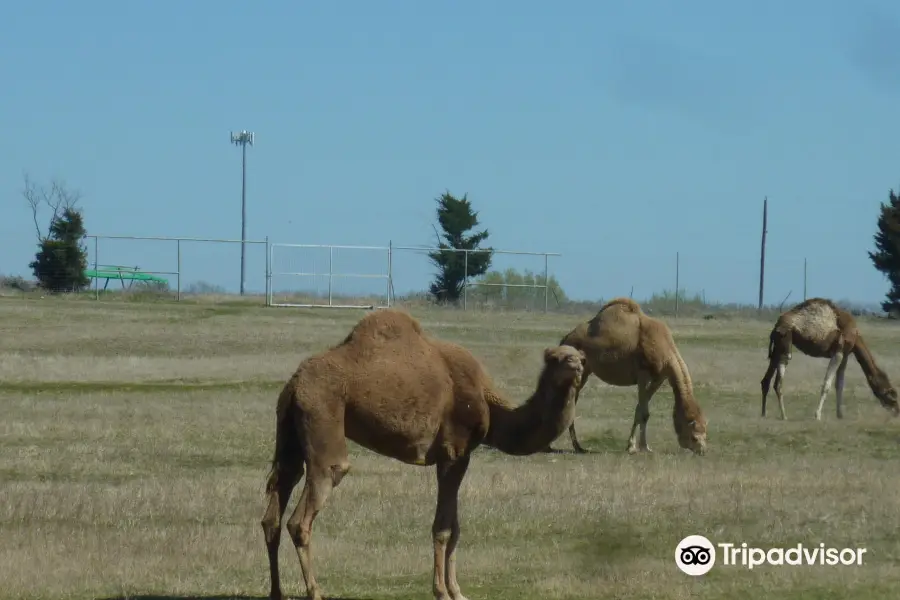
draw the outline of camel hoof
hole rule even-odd
[[[637,454],[638,450],[636,446],[628,446],[626,450],[628,454],[632,455]]]
[[[589,453],[589,451],[583,447],[579,445],[574,445],[573,448],[576,453],[581,454],[585,454]]]

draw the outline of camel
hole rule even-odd
[[[388,308],[363,317],[340,344],[302,361],[281,392],[277,401],[275,452],[266,486],[267,507],[261,521],[267,548],[271,580],[270,599],[282,600],[278,563],[281,523],[291,493],[306,472],[300,499],[286,527],[296,548],[309,599],[323,599],[311,567],[311,525],[333,490],[350,470],[347,440],[412,466],[437,466],[437,499],[433,527],[433,593],[436,600],[466,600],[457,581],[456,552],[460,534],[457,506],[459,489],[474,450],[483,442],[504,453],[519,456],[537,453],[559,436],[573,419],[575,394],[586,360],[582,352],[567,346],[544,349],[544,364],[534,393],[523,405],[515,406],[499,394],[479,361],[464,347],[428,336],[416,319],[404,312]]]
[[[762,395],[761,416],[766,417],[766,402],[771,380],[775,374],[774,388],[778,399],[782,420],[786,420],[782,386],[787,365],[791,358],[792,345],[808,356],[816,358],[830,358],[815,415],[816,420],[821,420],[823,405],[833,382],[835,386],[837,419],[843,418],[843,392],[845,372],[851,352],[860,365],[870,388],[883,407],[897,416],[900,412],[896,391],[885,372],[880,369],[864,341],[853,316],[826,298],[810,298],[796,305],[780,315],[770,334],[768,352],[769,365],[761,382]]]
[[[647,424],[650,417],[649,404],[652,397],[665,380],[669,382],[674,396],[673,422],[680,446],[701,455],[705,453],[707,442],[707,421],[694,397],[690,373],[676,346],[670,330],[665,323],[644,313],[638,303],[629,298],[615,298],[605,304],[591,320],[579,324],[561,340],[560,345],[567,345],[583,351],[588,360],[576,394],[575,403],[591,373],[612,386],[638,386],[638,400],[626,451],[632,455],[639,450],[652,452],[647,443]],[[568,429],[573,449],[579,453],[587,452],[578,442],[573,419]],[[639,444],[636,444],[635,433],[640,426]],[[546,451],[552,451],[548,444]]]

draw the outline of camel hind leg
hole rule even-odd
[[[312,600],[322,600],[322,594],[314,575],[312,564],[311,539],[312,525],[319,512],[323,509],[332,490],[339,484],[350,468],[342,419],[335,419],[331,414],[322,418],[309,417],[305,427],[308,439],[305,444],[307,460],[307,473],[302,492],[295,509],[286,526],[297,552],[308,596]]]
[[[767,401],[767,396],[769,391],[772,378],[773,377],[778,366],[778,362],[770,359],[768,367],[761,381],[761,389],[762,393],[761,406],[761,417],[766,417]]]
[[[780,415],[782,420],[787,420],[784,402],[783,387],[784,376],[786,372],[786,363],[783,362],[778,364],[775,378],[774,387],[779,405]]]
[[[304,471],[302,460],[297,456],[297,460],[276,464],[267,483],[267,507],[261,522],[266,542],[270,573],[271,586],[269,596],[271,600],[281,600],[283,596],[280,585],[279,563],[278,554],[281,537],[281,524],[291,493],[303,475]]]
[[[774,386],[779,405],[782,421],[787,419],[784,405],[783,388],[783,382],[787,365],[791,358],[792,334],[791,329],[783,330],[775,328],[770,335],[769,356],[769,365],[761,382],[762,399],[761,404],[761,416],[765,418],[768,390],[774,373],[775,379]]]
[[[270,600],[281,600],[282,594],[280,582],[278,553],[280,545],[282,521],[291,493],[304,474],[304,452],[300,437],[300,431],[296,425],[292,409],[288,407],[280,408],[276,424],[275,449],[271,471],[266,484],[267,506],[261,521],[265,539],[270,570]]]

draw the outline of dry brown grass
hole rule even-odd
[[[835,420],[833,394],[821,424],[812,419],[825,363],[795,354],[786,381],[788,421],[759,418],[759,388],[770,321],[669,320],[695,381],[697,395],[710,420],[710,455],[700,458],[679,452],[671,423],[671,391],[665,386],[653,401],[649,436],[654,455],[627,456],[624,451],[637,391],[588,383],[578,410],[581,441],[596,453],[580,457],[571,453],[515,458],[479,449],[461,492],[460,580],[471,600],[538,598],[866,598],[894,598],[900,579],[900,479],[896,474],[900,421],[891,421],[870,394],[855,363],[848,370],[846,419]],[[265,596],[268,577],[261,527],[262,487],[272,450],[275,394],[301,358],[340,340],[362,313],[190,305],[111,304],[18,298],[0,302],[0,598],[58,598]],[[351,472],[331,498],[314,529],[316,570],[329,598],[430,598],[430,527],[436,495],[433,470],[407,466],[354,447]],[[420,310],[415,313],[430,332],[469,346],[509,394],[522,399],[534,384],[542,348],[553,344],[582,317],[515,314],[498,315]],[[691,533],[764,547],[796,544],[868,547],[863,567],[716,567],[707,577],[692,579],[677,570],[673,561],[676,542]],[[900,381],[897,327],[864,321],[863,329],[880,363]],[[284,589],[295,598],[303,591],[297,560],[286,536],[282,548]],[[570,449],[565,433],[554,446]]]

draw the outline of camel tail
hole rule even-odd
[[[775,346],[775,341],[776,333],[774,328],[770,333],[769,339],[768,352],[767,356],[770,361],[772,359]]]
[[[300,432],[297,426],[294,413],[296,409],[294,402],[295,382],[293,378],[283,388],[278,398],[276,416],[276,434],[274,455],[271,462],[271,466],[267,476],[266,494],[276,491],[279,484],[279,476],[285,464],[294,464],[299,466],[298,480],[303,476],[305,457],[305,452]]]

